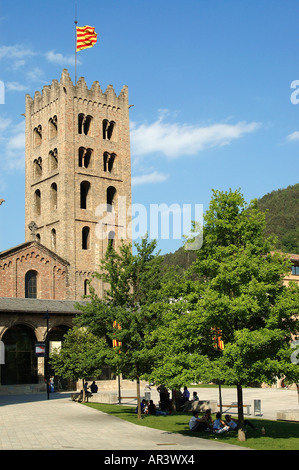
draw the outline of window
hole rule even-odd
[[[52,210],[56,210],[57,208],[57,185],[56,183],[52,183],[50,192],[50,196],[51,208]]]
[[[103,156],[104,170],[106,172],[107,172],[111,173],[113,168],[114,163],[116,155],[114,154],[110,154],[107,152],[105,152]]]
[[[88,181],[82,181],[80,185],[80,208],[83,209],[87,209],[88,207],[89,200],[90,184]]]
[[[102,128],[103,130],[103,139],[106,140],[112,140],[112,139],[114,132],[115,126],[115,122],[113,121],[108,121],[106,118],[103,122]]]
[[[25,298],[37,298],[37,272],[33,270],[26,272],[25,281]]]
[[[36,179],[41,178],[42,174],[42,159],[43,158],[39,157],[38,158],[34,160],[33,165],[33,178]]]
[[[93,152],[93,150],[89,148],[80,147],[79,150],[79,156],[78,163],[79,167],[88,168],[92,166],[92,159],[91,159]]]
[[[116,188],[111,186],[107,188],[107,212],[112,212],[112,207],[114,204],[115,200]]]
[[[84,281],[84,295],[88,295],[89,293],[89,281],[90,280],[86,279]]]
[[[78,116],[78,133],[80,134],[91,135],[91,130],[92,116],[88,115],[86,116],[82,113],[81,112]]]
[[[57,117],[56,115],[49,119],[49,139],[51,139],[57,136]]]
[[[50,171],[54,170],[58,168],[58,156],[57,147],[49,152],[49,167]]]
[[[295,275],[299,275],[299,266],[293,265],[292,268],[292,274]]]
[[[82,249],[87,250],[90,248],[90,231],[89,227],[85,226],[82,230]]]
[[[42,126],[40,125],[36,127],[35,127],[33,131],[33,143],[34,147],[41,145],[42,139]]]
[[[53,229],[51,231],[51,246],[53,251],[57,250],[56,249],[56,231],[57,230]]]
[[[35,215],[37,216],[41,214],[41,194],[40,190],[37,189],[34,194],[34,205]]]
[[[115,233],[114,231],[110,231],[108,235],[108,246],[109,250],[111,248],[115,248]]]

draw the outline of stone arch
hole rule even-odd
[[[2,340],[5,346],[5,364],[1,366],[1,385],[7,385],[32,384],[38,383],[37,357],[35,355],[35,347],[36,335],[33,328],[23,323],[16,323],[5,330],[2,336]]]

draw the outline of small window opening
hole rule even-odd
[[[89,281],[90,280],[86,279],[84,281],[84,295],[88,295],[89,293]]]
[[[42,126],[40,125],[36,127],[35,127],[33,131],[33,141],[34,147],[39,146],[41,144],[42,140]]]
[[[111,174],[113,167],[116,155],[114,154],[110,154],[107,152],[105,152],[103,156],[104,170],[106,172],[110,172]]]
[[[34,194],[34,203],[35,213],[37,216],[41,214],[41,193],[39,189],[37,189]]]
[[[115,233],[114,231],[110,231],[108,235],[108,249],[114,248],[115,246]]]
[[[37,272],[33,270],[26,272],[25,279],[25,298],[37,298]]]
[[[57,135],[57,117],[56,115],[49,119],[49,139],[55,138]]]
[[[58,168],[58,154],[57,147],[49,152],[50,167],[50,171],[54,170]]]
[[[115,187],[110,186],[110,187],[107,188],[107,212],[112,212],[112,207],[114,204],[116,191]]]
[[[92,166],[92,158],[93,150],[89,148],[87,149],[83,148],[85,147],[80,147],[79,150],[79,159],[78,163],[79,167],[88,168]]]
[[[39,157],[38,158],[34,160],[33,165],[33,173],[34,179],[36,179],[41,178],[42,174],[42,159],[43,158]]]
[[[103,139],[106,140],[112,140],[112,137],[115,126],[115,122],[114,121],[110,121],[110,122],[106,119],[104,119],[102,124],[103,134]]]
[[[53,229],[51,231],[51,244],[52,250],[54,250],[55,252],[56,248],[56,231],[57,230]]]
[[[51,186],[51,192],[50,197],[51,205],[51,209],[56,210],[57,208],[57,185],[56,183],[52,183]]]
[[[86,116],[82,113],[81,112],[78,116],[78,133],[81,134],[90,135],[91,133],[91,128],[92,116],[88,115]]]
[[[80,185],[80,208],[83,209],[87,209],[88,207],[90,187],[90,183],[86,181],[82,181]]]
[[[295,275],[299,275],[299,266],[293,265],[292,268],[292,274]]]
[[[90,228],[86,226],[82,228],[82,249],[87,250],[90,248]]]

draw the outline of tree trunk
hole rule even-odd
[[[172,395],[171,408],[173,412],[174,412],[178,411],[176,409],[176,390],[174,389],[172,389]]]
[[[238,440],[240,441],[244,441],[246,440],[245,431],[244,418],[243,399],[242,386],[239,382],[237,385],[237,389],[238,409]]]
[[[138,376],[137,381],[137,411],[138,419],[142,419],[141,412],[141,408],[140,391],[140,381]]]
[[[82,403],[85,403],[86,398],[85,389],[85,381],[83,378],[82,384],[83,382],[82,397]]]

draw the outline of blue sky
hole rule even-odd
[[[299,76],[299,2],[291,0],[113,0],[106,2],[98,0],[23,1],[5,2],[0,0],[0,79],[5,88],[5,101],[0,106],[0,198],[6,199],[0,208],[0,252],[24,241],[24,127],[25,93],[32,95],[54,79],[60,79],[63,68],[67,68],[73,81],[75,77],[74,59],[75,39],[74,20],[76,2],[78,25],[94,25],[99,40],[94,47],[78,53],[78,78],[83,75],[89,87],[97,79],[103,91],[111,83],[118,95],[124,84],[129,86],[131,133],[132,183],[133,204],[143,204],[150,212],[150,205],[203,205],[203,211],[207,209],[213,189],[224,190],[240,188],[247,201],[281,188],[298,183],[299,167],[299,106],[296,102],[296,89]],[[182,240],[171,237],[167,240],[157,239],[162,253],[173,252],[182,245]]]

